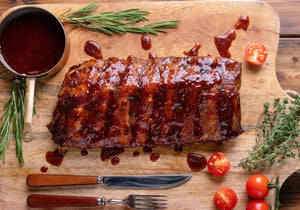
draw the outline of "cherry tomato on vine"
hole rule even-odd
[[[230,167],[230,163],[224,154],[220,152],[216,152],[210,157],[207,163],[207,166],[210,173],[217,176],[221,176],[225,174],[229,171]]]
[[[270,205],[268,203],[263,200],[253,200],[249,202],[246,208],[246,210],[268,210],[270,209]]]
[[[216,192],[214,196],[214,202],[217,207],[222,210],[230,210],[234,208],[237,203],[237,196],[235,192],[231,189],[229,188],[222,188]]]
[[[246,190],[250,197],[257,199],[261,199],[265,198],[268,194],[269,192],[268,185],[270,182],[268,178],[263,175],[259,174],[255,174],[257,175],[251,175],[253,176],[249,177],[246,183]]]
[[[260,44],[261,43],[251,42],[246,48],[245,52],[245,56],[248,62],[254,65],[259,65],[263,64],[266,60],[267,56],[267,51],[264,45]]]

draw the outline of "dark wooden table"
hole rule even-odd
[[[274,8],[279,15],[281,23],[280,36],[279,48],[278,52],[276,68],[276,72],[278,80],[281,86],[285,90],[291,90],[300,93],[300,27],[300,0],[264,0]],[[68,3],[89,3],[93,1],[87,0],[21,0],[0,0],[0,15],[6,10],[12,7],[20,5],[31,4],[45,4]],[[119,1],[117,0],[100,0],[103,1]]]

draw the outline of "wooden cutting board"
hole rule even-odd
[[[101,3],[98,12],[109,11],[118,11],[131,8],[139,8],[150,12],[148,17],[150,21],[165,20],[181,20],[178,29],[169,29],[167,34],[162,33],[157,36],[150,36],[152,41],[152,49],[148,52],[142,49],[140,41],[141,35],[137,34],[116,35],[111,36],[65,25],[71,43],[70,56],[65,67],[55,76],[51,78],[42,78],[37,80],[36,93],[41,99],[37,101],[36,109],[38,114],[33,118],[33,126],[35,138],[31,143],[23,143],[23,151],[25,162],[24,167],[19,167],[15,152],[15,147],[13,139],[6,155],[5,165],[0,164],[0,209],[27,209],[26,198],[31,193],[92,196],[121,199],[132,193],[139,194],[163,194],[168,196],[169,209],[216,209],[213,200],[214,192],[223,187],[230,187],[236,192],[239,200],[235,209],[244,209],[249,201],[245,188],[246,179],[252,174],[240,168],[235,167],[255,143],[255,133],[254,128],[258,118],[262,112],[264,102],[274,100],[274,98],[287,96],[278,84],[275,73],[275,63],[278,45],[280,24],[278,15],[270,6],[263,2],[255,1],[191,1],[175,2],[143,2]],[[71,66],[92,58],[85,54],[83,47],[86,40],[94,40],[101,45],[104,58],[115,56],[125,58],[129,55],[134,55],[140,58],[147,58],[149,52],[154,52],[159,56],[183,56],[183,51],[191,49],[195,43],[201,43],[199,54],[204,56],[208,53],[218,55],[214,42],[214,36],[224,34],[232,28],[242,14],[247,14],[250,18],[250,24],[247,31],[237,30],[237,38],[233,41],[230,51],[232,58],[241,62],[243,66],[241,96],[242,124],[245,131],[242,135],[221,145],[210,144],[185,146],[182,153],[176,154],[173,149],[154,147],[153,152],[159,153],[160,157],[157,162],[150,162],[150,155],[142,153],[142,148],[132,149],[126,149],[125,154],[119,155],[120,165],[114,166],[109,162],[102,162],[100,158],[100,149],[88,150],[88,156],[82,156],[80,151],[70,148],[60,167],[50,165],[45,158],[46,152],[55,150],[58,146],[52,142],[51,135],[45,127],[50,121],[57,99],[57,95],[66,72]],[[25,182],[27,174],[34,173],[39,173],[42,166],[50,167],[47,173],[61,174],[104,175],[166,174],[193,173],[192,179],[183,185],[171,189],[155,190],[107,189],[101,186],[93,187],[67,187],[32,190],[27,187]],[[217,177],[210,174],[206,168],[200,172],[192,172],[188,166],[186,160],[187,154],[191,152],[199,153],[209,158],[215,151],[220,151],[226,154],[232,166],[228,174],[222,177]],[[251,66],[245,61],[244,50],[248,43],[253,41],[262,42],[268,50],[268,57],[266,63],[258,67]],[[270,178],[280,176],[281,183],[290,174],[299,168],[299,158],[258,172],[263,174]],[[1,65],[0,78],[0,96],[1,109],[9,96],[9,90],[11,75]],[[69,9],[75,10],[85,5],[71,5],[52,4],[41,6],[58,15]],[[106,209],[123,209],[127,207],[117,205],[104,207]],[[273,202],[275,194],[271,192],[265,200]],[[133,151],[139,151],[142,155],[133,158]]]

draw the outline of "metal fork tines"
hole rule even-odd
[[[99,198],[98,203],[100,205],[105,205],[106,203],[111,204],[124,204],[128,206],[130,208],[134,210],[137,209],[167,209],[167,201],[165,198],[168,196],[160,195],[129,195],[128,197],[122,200],[109,199],[107,200],[103,197],[104,198]]]

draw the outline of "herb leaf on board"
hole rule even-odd
[[[273,104],[273,108],[274,109],[270,110],[270,103],[268,102],[264,104],[264,114],[262,117],[262,122],[257,124],[258,131],[256,137],[256,144],[249,153],[249,156],[244,158],[240,161],[239,166],[250,171],[265,167],[269,167],[276,163],[283,163],[286,158],[296,158],[296,151],[298,148],[298,155],[300,155],[300,142],[298,138],[297,138],[300,132],[299,126],[300,114],[300,97],[296,95],[294,100],[290,101],[290,106],[287,97],[281,101],[279,99],[275,99]]]

